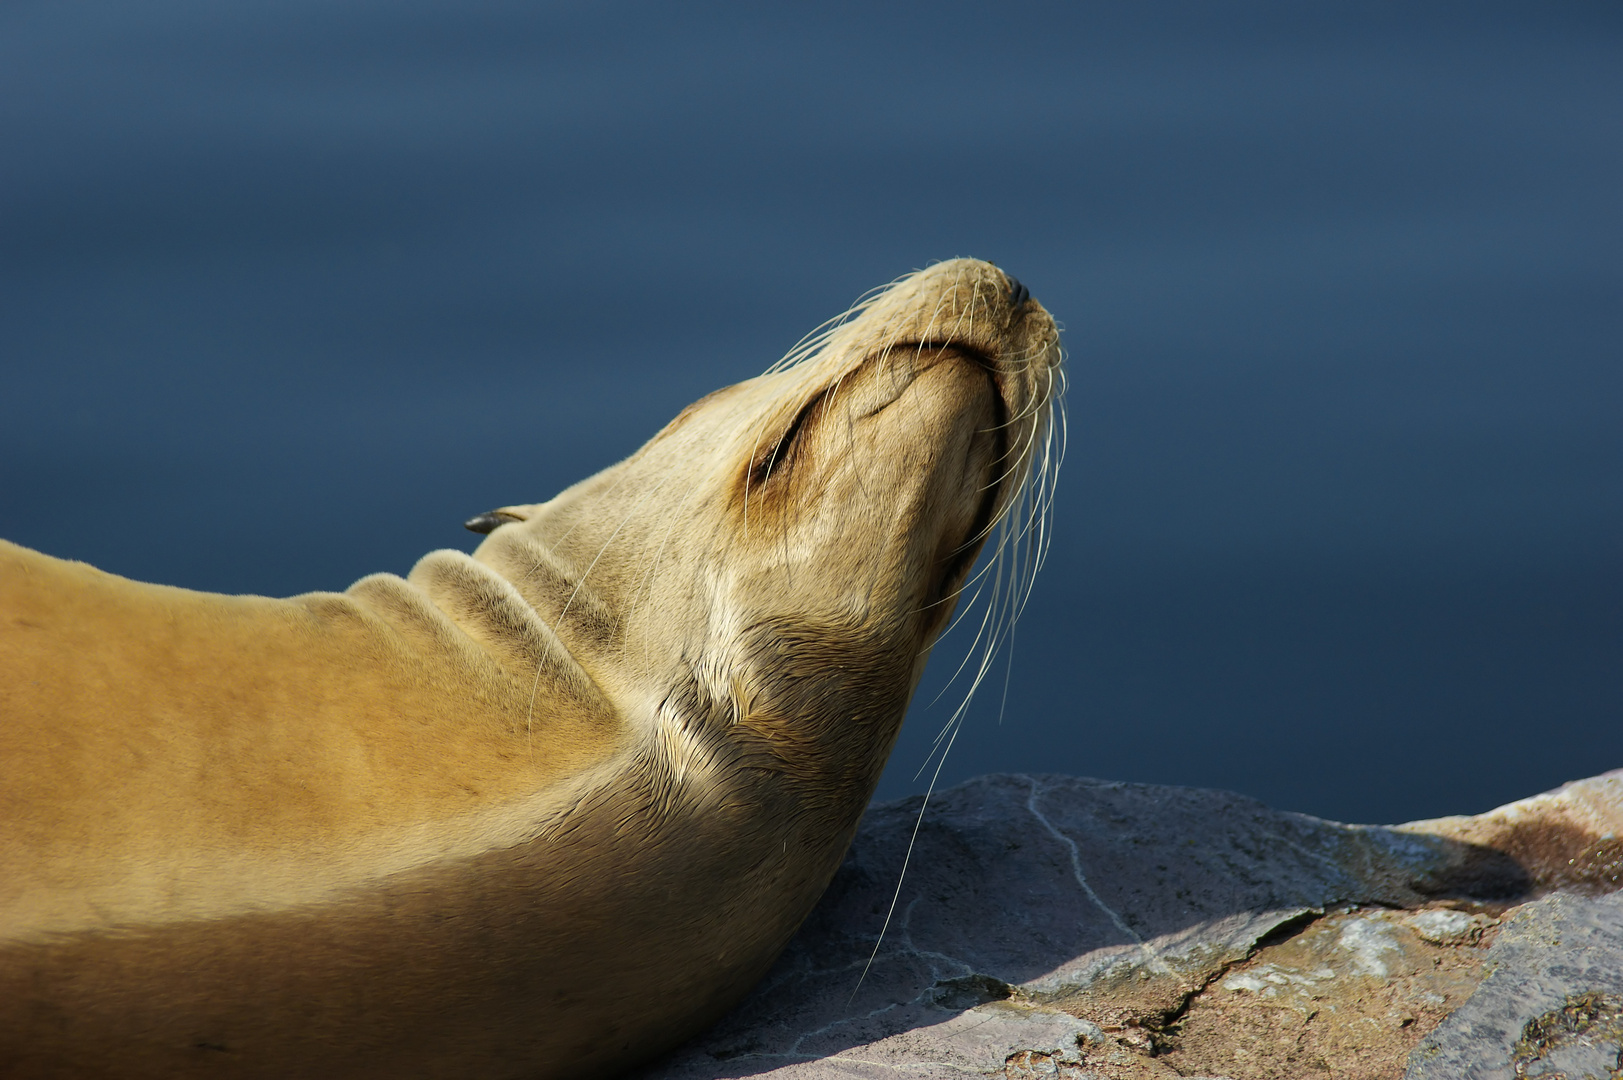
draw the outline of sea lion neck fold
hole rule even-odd
[[[8,545],[0,546],[0,963],[0,1056],[20,1075],[578,1076],[626,1066],[680,1041],[736,1001],[780,951],[832,876],[877,781],[931,647],[966,589],[988,589],[992,640],[1015,611],[1044,542],[1061,371],[1056,325],[1024,287],[988,263],[955,259],[905,277],[864,300],[765,373],[694,403],[631,457],[542,503],[498,507],[467,523],[487,536],[474,553],[429,553],[405,578],[374,574],[347,590],[279,600],[217,596],[132,582]],[[996,543],[993,567],[972,579],[976,555]]]

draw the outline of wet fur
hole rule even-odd
[[[476,553],[432,552],[404,579],[376,574],[347,591],[282,600],[218,596],[137,583],[7,544],[0,547],[0,1068],[7,1076],[584,1076],[633,1064],[693,1034],[742,996],[781,950],[835,871],[877,781],[929,649],[966,586],[987,594],[971,684],[983,677],[1044,546],[1059,355],[1053,321],[990,265],[960,259],[900,280],[807,341],[780,368],[692,405],[631,459],[539,505],[506,507]],[[1000,553],[987,578],[966,580],[976,551],[992,535]]]

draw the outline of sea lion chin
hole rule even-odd
[[[767,373],[692,404],[630,458],[540,504],[502,507],[468,522],[487,537],[472,554],[431,552],[404,578],[374,574],[346,590],[281,600],[208,594],[138,583],[0,542],[0,1059],[8,1076],[584,1076],[625,1068],[687,1038],[737,1001],[776,957],[831,879],[873,791],[926,658],[988,537],[1031,543],[1052,469],[1061,355],[1054,321],[1019,283],[987,263],[957,259],[908,276],[870,297]]]

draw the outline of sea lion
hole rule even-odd
[[[828,884],[875,786],[928,653],[995,524],[1006,557],[1041,539],[1062,357],[1054,322],[1020,284],[985,262],[957,260],[914,273],[870,297],[763,376],[716,392],[686,409],[632,457],[540,504],[503,507],[469,523],[488,535],[473,554],[433,551],[405,577],[370,575],[346,591],[280,599],[206,594],[131,581],[11,545],[0,546],[0,1071],[9,1076],[528,1077],[601,1075],[655,1055],[717,1018],[765,971]]]

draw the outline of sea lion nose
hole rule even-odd
[[[1011,313],[1018,312],[1030,298],[1030,291],[1017,279],[1008,275],[1009,291],[1009,300]]]

